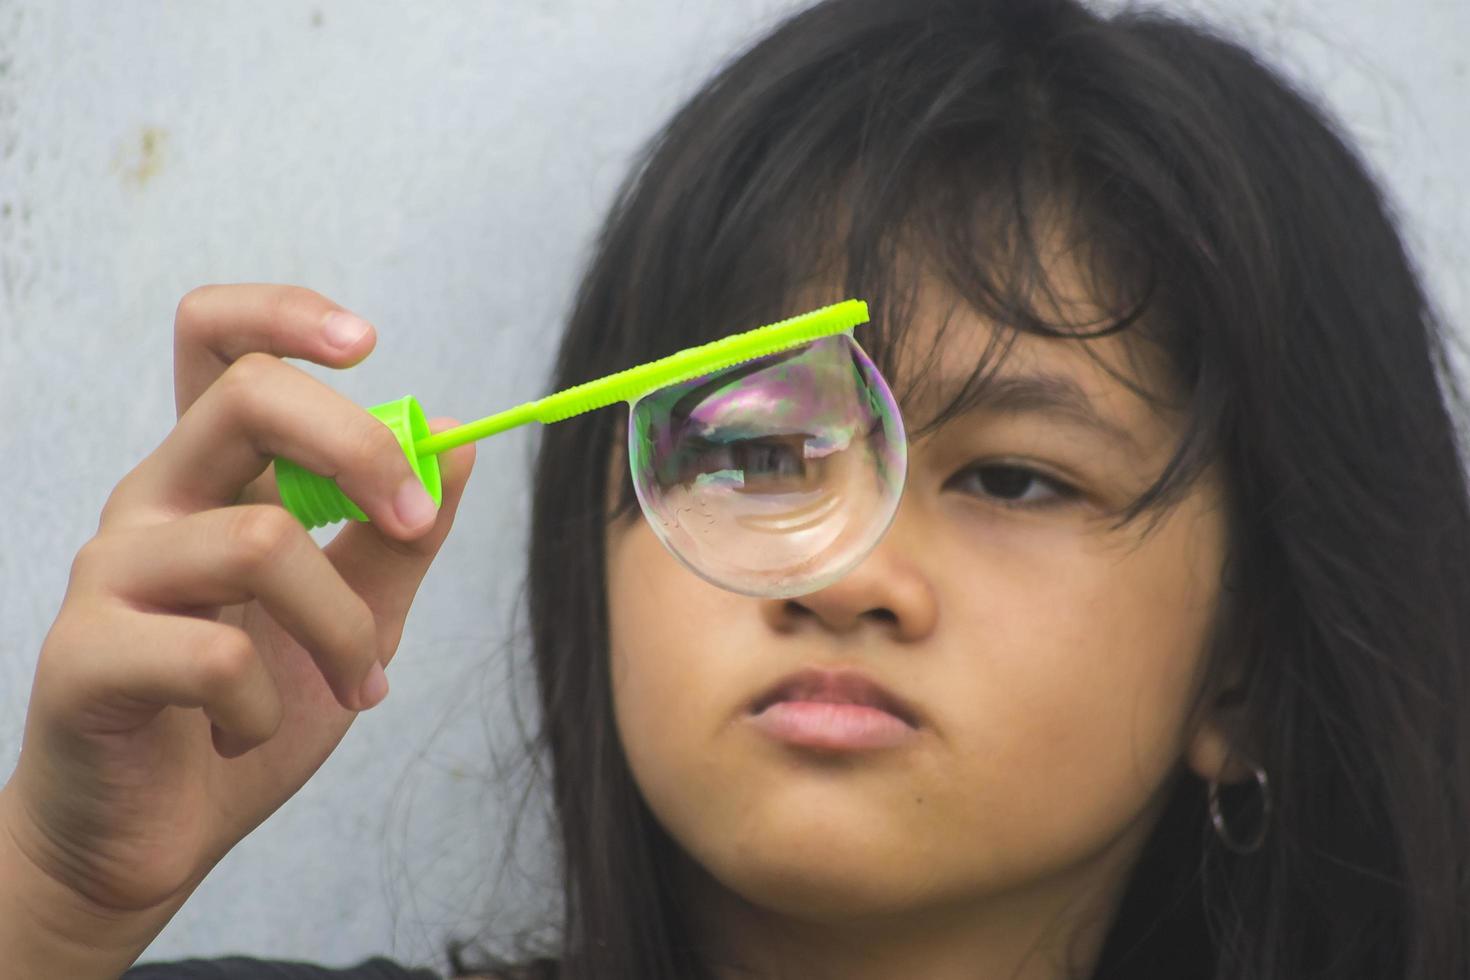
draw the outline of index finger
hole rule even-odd
[[[264,353],[250,353],[241,358],[187,411],[163,442],[119,483],[103,508],[102,527],[124,527],[162,512],[177,515],[234,504],[243,488],[257,479],[278,456],[290,459],[312,472],[336,480],[343,493],[359,505],[377,525],[408,541],[432,526],[436,509],[390,427],[304,371]]]
[[[192,290],[181,299],[176,313],[174,343],[176,411],[179,418],[213,384],[234,361],[251,351],[298,358],[336,368],[348,367],[366,357],[375,343],[375,330],[365,321],[313,290],[294,285],[245,283],[206,285]]]

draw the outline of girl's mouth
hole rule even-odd
[[[747,718],[755,727],[771,737],[793,746],[830,751],[861,751],[896,747],[917,736],[917,730],[899,717],[880,708],[866,705],[820,701],[778,701]]]
[[[863,674],[855,670],[809,669],[787,676],[754,701],[747,719],[765,734],[791,745],[833,751],[852,751],[896,747],[916,735],[921,724],[916,710]]]

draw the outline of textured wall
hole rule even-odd
[[[434,413],[469,418],[536,395],[589,238],[632,152],[716,63],[793,4],[790,0],[509,0],[431,4],[264,0],[251,3],[0,0],[0,418],[7,419],[0,496],[12,516],[0,528],[0,775],[14,766],[35,656],[63,595],[71,556],[95,529],[98,510],[114,483],[160,441],[172,423],[171,321],[179,296],[212,280],[305,283],[370,318],[381,331],[375,355],[330,382],[364,405],[412,392]],[[508,616],[519,588],[530,442],[522,432],[486,442],[457,525],[410,618],[388,703],[363,717],[311,784],[225,860],[150,950],[149,958],[241,952],[343,963],[378,951],[429,963],[449,930],[466,930],[492,908],[497,929],[511,928],[554,906],[534,797],[521,846],[508,868],[500,864],[516,781],[496,782],[530,678],[507,676],[507,653],[523,650],[521,624]],[[1387,180],[1436,295],[1457,324],[1470,322],[1465,279],[1470,78],[1461,48],[1470,34],[1470,6],[1462,0],[1346,0],[1330,5],[1248,2],[1190,6],[1247,31],[1271,58],[1326,94]]]

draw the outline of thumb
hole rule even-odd
[[[442,501],[433,526],[413,541],[391,538],[372,523],[351,522],[322,549],[348,585],[370,605],[377,623],[380,643],[379,657],[385,664],[396,650],[406,617],[423,578],[449,532],[475,459],[474,443],[438,455],[442,484]],[[459,425],[454,419],[440,418],[428,422],[432,434]]]

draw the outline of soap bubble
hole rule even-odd
[[[693,572],[717,586],[755,597],[788,597],[814,592],[840,579],[869,553],[893,521],[906,473],[906,438],[894,396],[868,356],[846,332],[648,393],[631,405],[628,444],[633,482],[646,519],[668,550]]]

